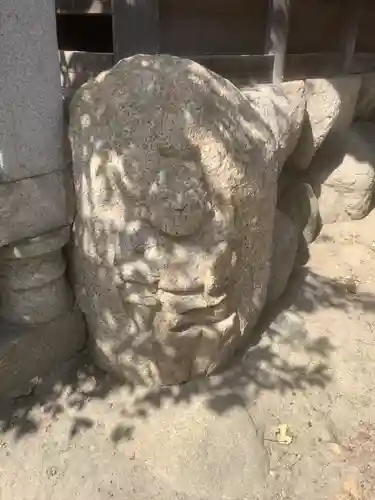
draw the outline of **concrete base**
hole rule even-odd
[[[30,383],[33,378],[47,374],[56,364],[65,360],[74,354],[85,345],[85,325],[81,313],[77,309],[48,323],[31,326],[17,326],[0,323],[0,397],[23,389]]]

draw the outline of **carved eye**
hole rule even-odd
[[[195,164],[184,162],[175,163],[169,160],[171,163],[167,165],[167,168],[162,169],[150,186],[149,195],[147,202],[150,213],[150,220],[153,225],[165,233],[175,236],[184,236],[192,234],[201,226],[204,214],[207,210],[206,203],[206,193],[201,181],[201,173],[199,168]]]

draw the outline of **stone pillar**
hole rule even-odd
[[[61,249],[67,242],[74,209],[72,184],[63,149],[63,121],[54,0],[31,0],[24,2],[13,0],[2,0],[0,14],[0,248],[0,393],[50,368],[59,360],[72,354],[83,341],[83,326],[64,275],[65,265]],[[61,339],[57,339],[57,334],[65,336],[63,350]],[[42,347],[48,335],[48,350]]]
[[[0,292],[0,317],[8,323],[22,325],[37,325],[46,323],[66,313],[72,309],[72,295],[67,283],[65,275],[65,263],[61,250],[62,246],[66,244],[69,238],[69,228],[65,227],[35,238],[31,238],[5,247],[0,249],[0,277],[2,285]]]

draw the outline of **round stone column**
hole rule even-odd
[[[63,130],[62,103],[55,15],[55,4],[53,0],[28,0],[24,2],[16,0],[1,0],[0,49],[0,183],[10,182],[48,173],[63,168],[63,145],[62,136]]]
[[[15,0],[1,0],[0,19],[0,246],[29,237],[33,237],[70,223],[72,219],[73,207],[72,187],[64,156],[63,125],[63,113],[55,14],[55,5],[53,0],[29,0],[24,2]]]
[[[65,275],[65,263],[61,249],[67,242],[69,238],[69,228],[66,227],[34,238],[28,239],[0,249],[0,317],[6,322],[11,324],[30,325],[48,322],[70,311],[73,305],[72,294],[68,286]]]
[[[63,114],[54,0],[1,0],[0,13],[0,396],[53,369],[59,362],[72,356],[83,346],[85,339],[84,324],[79,310],[75,307],[73,297],[65,276],[65,263],[61,249],[69,239],[69,226],[73,219],[74,201],[70,170],[64,154],[63,127]]]

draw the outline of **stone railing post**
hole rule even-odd
[[[65,277],[65,264],[61,250],[68,240],[74,209],[72,185],[63,150],[63,118],[54,4],[53,0],[30,0],[26,2],[1,0],[0,45],[0,316],[0,394],[15,387],[44,372],[61,360],[74,353],[83,342],[83,325]]]

